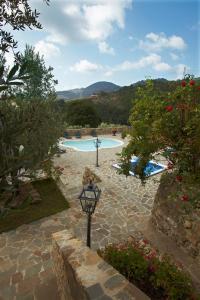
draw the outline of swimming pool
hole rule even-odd
[[[155,162],[151,160],[147,163],[147,164],[144,170],[144,173],[146,177],[147,177],[158,174],[159,173],[167,169],[167,166],[164,165],[160,163]],[[134,156],[131,160],[131,170],[129,171],[130,175],[135,176],[134,169],[137,164],[139,158]],[[120,164],[113,164],[113,167],[120,169]]]
[[[96,148],[94,144],[96,138],[92,138],[94,139],[73,140],[68,140],[60,143],[61,146],[69,147],[79,151],[89,152],[90,151],[96,151]],[[123,142],[119,140],[115,139],[107,138],[100,138],[101,143],[99,149],[106,148],[112,148],[117,147],[123,145]]]

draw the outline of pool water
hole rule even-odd
[[[87,152],[92,151],[96,151],[96,147],[95,147],[94,143],[96,139],[94,138],[95,139],[79,140],[75,140],[65,141],[60,144],[62,146],[69,147],[79,151],[83,151]],[[104,138],[100,138],[101,143],[99,149],[106,148],[111,148],[120,146],[124,143],[121,141],[116,139]]]
[[[163,165],[156,163],[152,161],[149,161],[146,166],[144,170],[145,177],[146,175],[147,177],[153,175],[157,174],[161,172],[167,168]],[[131,175],[135,175],[134,172],[134,170],[137,164],[137,161],[136,160],[132,160],[131,163],[131,169],[130,173]]]
[[[167,169],[167,167],[165,165],[158,163],[155,162],[150,160],[147,164],[144,170],[144,173],[146,177],[148,177],[159,173]],[[138,157],[133,156],[135,157],[131,159],[131,170],[129,171],[130,175],[136,176],[135,175],[134,171],[136,164],[137,166],[138,161]],[[113,164],[113,167],[120,169],[120,164]]]

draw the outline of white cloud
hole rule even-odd
[[[130,35],[128,38],[129,40],[133,40],[134,39],[133,36]]]
[[[79,73],[85,73],[94,72],[102,69],[102,66],[88,61],[89,60],[83,59],[76,63],[72,66],[70,67],[70,71],[78,72]]]
[[[61,53],[59,48],[53,44],[42,40],[41,40],[35,44],[35,50],[40,53],[40,54],[44,56],[45,59],[47,59],[58,56]]]
[[[70,3],[72,4],[67,5],[64,9],[64,12],[69,16],[79,16],[80,14],[80,9],[78,5],[74,4]]]
[[[164,33],[156,34],[152,32],[145,36],[146,39],[144,40],[140,40],[139,43],[139,47],[144,50],[149,51],[160,51],[164,49],[171,49],[182,50],[186,48],[186,44],[183,38],[179,36],[174,35],[167,37]]]
[[[143,57],[137,61],[134,62],[130,61],[125,61],[121,64],[117,66],[114,70],[117,71],[124,71],[129,70],[138,69],[153,65],[157,64],[161,62],[161,56],[153,53],[147,56]]]
[[[168,46],[166,45],[167,48],[177,49],[181,50],[185,48],[186,46],[186,44],[182,37],[176,36],[174,35],[168,38],[168,44],[169,42]]]
[[[64,44],[70,41],[94,40],[98,42],[106,40],[112,33],[116,27],[120,28],[124,28],[125,18],[125,10],[131,7],[132,0],[82,0],[76,1],[72,0],[52,1],[49,7],[47,7],[41,2],[32,0],[32,1],[40,12],[40,20],[43,25],[44,30],[48,33],[48,41]]]
[[[169,65],[167,62],[163,62],[161,56],[155,53],[154,53],[149,54],[149,55],[142,57],[136,61],[125,61],[118,65],[113,67],[107,67],[104,75],[108,77],[112,76],[115,73],[124,71],[124,72],[132,70],[138,70],[146,68],[151,68],[159,73],[163,75],[163,73],[167,73],[169,72],[173,74],[177,77],[183,74],[183,72],[185,65],[181,64],[173,66]]]
[[[103,74],[107,77],[111,77],[113,75],[113,71],[109,70],[111,71],[107,71]]]
[[[156,34],[151,32],[152,33],[147,34],[146,37],[147,38],[153,41],[153,42],[157,42],[159,38],[160,37]]]
[[[170,55],[173,61],[174,60],[175,61],[179,59],[179,56],[173,53],[170,53]]]
[[[100,52],[103,53],[114,55],[115,55],[115,52],[113,48],[109,46],[107,42],[103,41],[101,42],[99,42],[98,47]]]
[[[155,64],[155,66],[153,66],[154,70],[159,71],[165,71],[163,72],[167,71],[170,71],[172,68],[169,64],[162,62]]]

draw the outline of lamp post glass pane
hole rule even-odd
[[[96,185],[93,185],[89,184],[88,186],[84,187],[79,197],[81,203],[82,209],[84,212],[92,214],[94,212],[96,205],[96,204],[99,199],[101,191],[100,191]]]
[[[99,148],[101,144],[101,140],[98,139],[98,136],[97,139],[94,140],[94,144],[96,148]]]
[[[82,208],[84,212],[89,213],[87,214],[92,214],[94,212],[96,205],[96,201],[93,199],[80,199]]]

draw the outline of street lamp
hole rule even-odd
[[[98,139],[98,137],[94,140],[94,144],[96,148],[96,167],[99,167],[98,160],[98,148],[99,148],[101,144],[101,140]]]
[[[90,247],[91,245],[90,238],[91,234],[91,216],[94,212],[96,207],[96,205],[100,197],[101,191],[97,186],[90,181],[90,182],[88,185],[84,186],[81,193],[78,198],[79,198],[83,212],[85,212],[86,213],[88,217],[87,230],[87,246]]]

